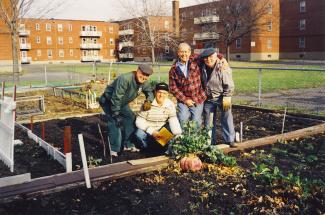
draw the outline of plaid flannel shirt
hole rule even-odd
[[[177,100],[183,103],[185,103],[186,100],[190,99],[194,101],[195,103],[199,104],[203,103],[206,99],[207,98],[201,84],[201,74],[200,68],[196,61],[191,61],[191,58],[188,64],[188,77],[186,78],[181,70],[176,65],[176,63],[173,64],[169,72],[169,84],[170,92],[175,96]]]

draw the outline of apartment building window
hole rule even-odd
[[[268,14],[272,14],[273,12],[272,4],[270,4],[272,3],[268,4],[267,9]]]
[[[184,11],[181,15],[181,21],[185,21],[186,19],[186,13]]]
[[[52,50],[47,50],[47,55],[49,59],[52,58],[53,54],[52,56]]]
[[[63,45],[63,37],[58,37],[58,44]]]
[[[113,33],[113,27],[111,25],[108,29],[109,34],[110,33]]]
[[[242,44],[240,43],[242,43],[242,39],[240,38],[239,37],[236,41],[236,48],[241,48]]]
[[[168,54],[169,54],[169,46],[165,46],[165,53]]]
[[[40,29],[40,25],[41,24],[37,23],[35,25],[35,30],[39,31]]]
[[[272,49],[272,40],[273,39],[269,38],[267,40],[267,47],[268,49]]]
[[[68,27],[70,33],[72,30],[72,24],[69,24]]]
[[[51,29],[51,24],[50,23],[46,23],[46,31],[49,31],[50,33]]]
[[[299,48],[305,48],[305,37],[299,37]]]
[[[194,17],[193,16],[193,11],[190,11],[189,14],[190,18]]]
[[[41,57],[41,53],[42,55],[41,51],[42,50],[37,50],[37,57]]]
[[[300,30],[305,30],[306,28],[306,21],[307,20],[304,19],[300,20],[299,26]]]
[[[59,51],[59,57],[64,57],[64,51],[65,50],[61,49]]]
[[[25,24],[20,24],[19,26],[19,30],[25,31]]]
[[[305,1],[301,1],[300,4],[300,12],[306,12],[306,2]]]
[[[73,42],[73,38],[71,37],[69,37],[69,44],[72,44]]]
[[[73,49],[70,49],[69,52],[69,53],[72,58],[73,54]]]
[[[269,21],[267,24],[267,29],[268,31],[272,31],[272,21]]]
[[[58,24],[57,26],[58,32],[62,32],[63,30],[63,25],[62,24]]]
[[[169,29],[170,25],[169,21],[165,20],[164,24],[164,28],[167,29]]]
[[[47,45],[51,45],[52,43],[52,38],[51,37],[47,37]]]
[[[40,36],[36,36],[36,43],[39,44],[40,44],[41,40],[40,41]]]
[[[111,37],[109,41],[110,45],[114,45],[114,39],[112,38]]]

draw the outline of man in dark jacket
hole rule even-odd
[[[183,127],[184,123],[190,120],[195,121],[200,128],[202,122],[202,118],[203,104],[206,98],[205,93],[201,85],[200,68],[195,59],[190,58],[191,54],[191,47],[186,43],[181,43],[178,47],[178,61],[173,64],[169,72],[169,82],[170,92],[176,97],[177,101],[177,105],[178,111],[177,115],[181,125]]]
[[[142,92],[146,95],[146,100],[143,106],[143,110],[149,110],[151,106],[151,102],[154,100],[153,90],[149,82],[146,81],[153,72],[152,67],[146,64],[141,64],[136,71],[124,74],[123,74],[116,78],[112,84],[107,86],[102,96],[100,97],[99,102],[104,111],[107,116],[108,124],[108,136],[111,146],[111,156],[117,156],[123,146],[125,151],[126,150],[136,151],[134,144],[130,142],[130,136],[135,130],[135,116],[128,104],[132,101]]]

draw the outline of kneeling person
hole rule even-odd
[[[176,114],[176,109],[174,104],[168,97],[168,91],[169,91],[167,83],[158,83],[155,88],[155,98],[152,102],[151,109],[147,111],[141,110],[138,115],[136,119],[136,127],[138,128],[135,135],[140,144],[142,148],[147,148],[149,142],[159,142],[163,138],[158,131],[164,126],[168,125],[173,135],[178,135],[182,133],[181,127]]]

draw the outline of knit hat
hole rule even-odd
[[[167,84],[163,82],[156,84],[155,90],[158,91],[159,90],[163,90],[168,92],[169,90],[169,88]]]

